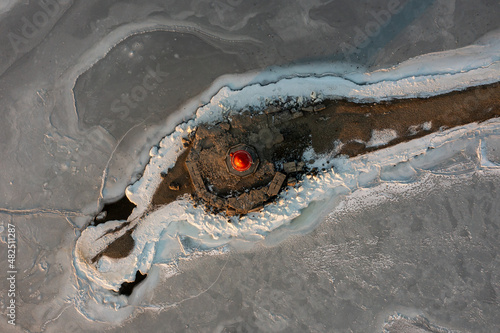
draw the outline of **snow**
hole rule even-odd
[[[421,126],[423,130],[427,131],[431,130],[432,126],[432,121],[428,121],[428,122],[423,123]]]
[[[379,147],[387,144],[391,141],[397,138],[398,136],[396,131],[392,129],[385,129],[381,130],[372,130],[372,135],[366,146],[369,147]]]

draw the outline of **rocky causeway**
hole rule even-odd
[[[163,179],[153,198],[151,209],[167,204],[180,195],[188,193],[196,200],[206,205],[208,210],[230,216],[257,211],[274,198],[282,188],[295,185],[305,173],[313,173],[318,171],[309,167],[311,161],[303,160],[304,152],[311,147],[316,154],[333,153],[332,157],[343,155],[352,157],[390,146],[435,132],[473,122],[480,122],[500,115],[500,84],[495,84],[423,99],[404,99],[381,103],[361,104],[343,100],[327,100],[317,104],[294,108],[283,108],[279,104],[270,106],[259,112],[244,110],[232,113],[221,123],[200,125],[191,139],[184,142],[186,150],[179,158],[175,166],[163,175]],[[256,167],[251,172],[239,175],[230,162],[230,149],[239,146],[254,151]]]
[[[306,151],[312,149],[316,155],[327,154],[333,158],[341,155],[353,157],[391,146],[436,132],[475,122],[482,122],[500,115],[500,82],[427,98],[402,99],[379,103],[357,103],[345,100],[326,100],[310,105],[288,108],[279,103],[273,104],[262,110],[235,110],[227,115],[223,122],[201,124],[190,138],[184,139],[184,150],[179,156],[174,166],[162,174],[162,180],[151,200],[149,213],[188,194],[197,204],[203,205],[209,212],[228,216],[241,216],[258,211],[276,198],[280,191],[298,184],[305,174],[315,174],[320,171],[312,166],[313,160],[303,159]],[[133,228],[109,244],[105,249],[92,258],[92,262],[96,262],[103,256],[114,258],[124,258],[134,249]],[[95,224],[104,223],[111,218],[126,220],[134,205],[125,198],[114,204],[107,204],[95,220]],[[114,233],[127,227],[130,222],[124,222],[121,226],[109,232]],[[243,154],[244,159],[235,162],[236,153]]]

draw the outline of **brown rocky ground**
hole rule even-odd
[[[159,186],[152,200],[152,206],[154,207],[174,201],[178,197],[187,193],[191,194],[195,192],[185,164],[187,157],[189,153],[189,149],[188,149],[180,155],[173,168],[169,169],[167,173],[162,174],[162,181],[161,186]]]

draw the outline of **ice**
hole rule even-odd
[[[483,166],[492,167],[496,167],[500,165],[500,136],[492,135],[487,138],[481,141],[481,162]]]
[[[0,15],[8,12],[15,4],[17,0],[4,0],[0,5]]]
[[[233,93],[242,88],[285,81],[297,86],[289,92],[307,100],[311,95],[310,78],[338,79],[339,87],[328,92],[365,101],[403,97],[399,88],[414,84],[408,96],[423,97],[498,80],[495,70],[498,57],[498,9],[491,2],[443,1],[403,2],[404,10],[396,16],[355,55],[346,53],[342,43],[352,43],[357,31],[375,20],[371,13],[387,9],[387,1],[371,1],[361,6],[355,2],[291,1],[260,3],[233,1],[92,1],[57,1],[60,7],[39,30],[26,38],[21,29],[44,9],[39,5],[57,0],[39,1],[1,1],[0,10],[1,42],[0,84],[1,112],[0,149],[2,153],[0,185],[0,239],[2,267],[7,267],[4,242],[7,222],[18,225],[18,325],[14,327],[1,320],[1,332],[160,331],[269,330],[306,331],[380,331],[387,317],[395,312],[416,316],[400,306],[413,307],[438,326],[476,332],[492,332],[497,326],[498,260],[490,254],[497,252],[498,180],[497,125],[493,123],[465,129],[466,138],[449,143],[449,132],[426,143],[436,149],[409,147],[401,153],[418,175],[413,181],[406,166],[393,178],[372,161],[388,158],[387,165],[399,165],[399,160],[374,153],[367,161],[337,162],[339,170],[359,170],[359,175],[345,176],[343,184],[296,213],[297,217],[268,233],[265,225],[257,235],[260,241],[232,238],[229,246],[218,247],[225,235],[217,239],[172,237],[179,230],[191,235],[198,229],[188,224],[166,227],[167,233],[157,236],[154,227],[149,230],[158,240],[156,249],[146,248],[141,265],[152,262],[146,281],[137,287],[130,298],[111,296],[77,275],[73,261],[79,236],[104,203],[115,199],[141,176],[152,148],[166,135],[177,133],[175,126],[195,116],[195,111],[221,92]],[[128,119],[112,112],[109,103],[141,85],[149,59],[163,66],[168,58],[180,61],[169,67],[170,79]],[[436,84],[431,77],[449,73],[449,80]],[[24,38],[21,44],[9,41],[10,31]],[[336,257],[329,257],[328,244],[338,244]],[[382,87],[397,72],[399,84]],[[102,269],[112,272],[113,261],[103,262]],[[428,53],[435,54],[413,59],[401,68],[400,62]],[[287,86],[270,98],[288,95]],[[4,315],[7,298],[2,294],[0,307]],[[432,152],[442,152],[441,165],[429,162],[441,158]],[[166,47],[177,39],[180,50]],[[339,179],[322,176],[331,186]],[[211,252],[201,246],[202,242],[215,246]],[[410,158],[417,151],[427,156]],[[390,200],[403,200],[396,208]],[[352,211],[332,210],[353,206]],[[413,193],[425,193],[414,201]],[[78,83],[88,83],[79,91]],[[348,57],[356,63],[343,63]],[[447,49],[449,57],[440,58]],[[310,256],[317,248],[319,256]]]
[[[416,333],[424,333],[428,332],[439,333],[458,333],[461,331],[455,330],[451,330],[432,324],[429,320],[422,316],[418,316],[414,318],[410,318],[401,314],[397,314],[389,317],[386,324],[384,326],[384,333],[395,333],[399,332]]]

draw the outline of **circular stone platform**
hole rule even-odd
[[[228,123],[213,125],[200,125],[193,140],[191,149],[186,160],[186,166],[190,175],[197,196],[210,206],[218,210],[225,210],[228,215],[243,214],[260,209],[266,201],[277,194],[286,177],[284,174],[275,171],[274,164],[261,156],[265,155],[261,148],[248,145],[249,137],[254,131],[235,129]]]

